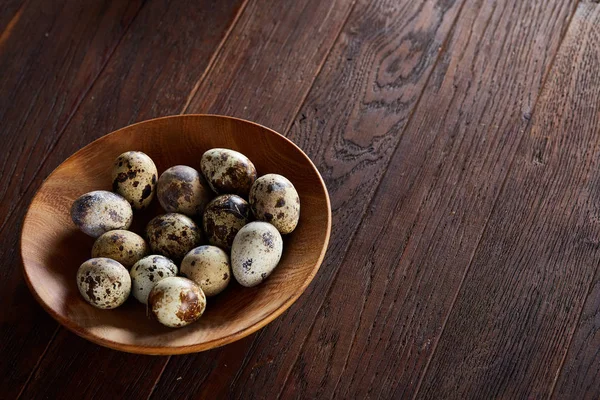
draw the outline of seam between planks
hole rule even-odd
[[[229,39],[231,33],[237,24],[241,16],[244,12],[250,0],[244,0],[238,11],[234,17],[230,25],[210,59],[204,71],[198,80],[192,88],[184,106],[179,114],[184,114],[187,110],[198,90],[201,84],[209,73],[214,69],[214,65],[218,56],[222,51],[225,44]],[[161,370],[156,379],[154,384],[147,397],[147,400],[149,400],[157,388],[164,373],[170,361],[172,356],[168,356]]]
[[[553,397],[555,389],[562,372],[568,354],[571,347],[574,336],[582,316],[589,297],[590,295],[598,274],[598,263],[596,269],[596,270],[588,286],[586,294],[583,301],[581,309],[577,317],[569,336],[567,343],[566,350],[562,356],[561,361],[557,370],[551,386],[551,389],[546,399],[550,399]]]
[[[598,263],[596,269],[590,281],[580,310],[569,335],[564,353],[562,357],[551,386],[547,399],[551,399],[554,395],[555,390],[559,379],[562,373],[567,356],[571,348],[574,336],[586,306],[588,299],[590,295],[598,274],[598,268],[599,264]],[[576,11],[585,1],[579,0],[575,9]],[[567,29],[561,41],[561,47],[568,30]],[[569,22],[569,27],[570,29],[575,12]],[[592,3],[600,4],[600,0],[592,0]]]
[[[353,0],[344,19],[343,23],[332,42],[332,44],[314,74],[313,80],[310,86],[302,98],[298,103],[299,104],[296,110],[292,113],[292,117],[283,131],[286,135],[290,130],[305,104],[308,97],[311,93],[315,83],[335,46],[338,41],[341,34],[344,30],[358,0]],[[328,14],[331,12],[329,10]]]
[[[400,145],[401,140],[409,126],[421,103],[422,98],[429,85],[430,80],[435,71],[440,59],[448,47],[448,43],[452,37],[453,33],[462,13],[467,0],[462,0],[448,33],[442,42],[435,61],[432,65],[431,70],[424,83],[423,88],[414,106],[407,119],[405,126],[393,151],[386,165],[380,180],[377,185],[367,208],[372,205],[387,172],[389,165],[392,161]],[[354,347],[356,334],[360,328],[360,323],[364,309],[364,304],[359,317],[359,321],[353,334],[350,347],[347,352],[344,364],[332,392],[332,400],[335,396],[342,376],[347,367],[351,351]],[[357,228],[350,240],[349,248],[351,247],[357,232],[363,224],[367,214],[366,209]],[[338,277],[339,269],[325,297],[328,297],[333,288],[333,283]],[[386,288],[387,291],[387,283]]]
[[[147,397],[149,400],[157,387],[161,379],[163,374],[171,360],[172,356],[168,356],[166,361],[163,366],[160,372],[156,378],[154,384]]]
[[[200,87],[203,82],[208,74],[214,69],[214,65],[218,56],[219,56],[225,43],[229,40],[231,33],[237,24],[241,16],[244,12],[250,0],[244,0],[238,11],[234,17],[230,25],[223,38],[215,50],[208,63],[203,73],[193,87],[180,114],[184,114],[187,110]]]
[[[287,134],[300,112],[312,90],[316,81],[346,25],[354,9],[357,0],[353,0],[346,14],[340,27],[333,40],[331,45],[324,55],[313,76],[313,80],[302,98],[298,103],[297,109],[292,113],[292,117],[287,125],[282,132]],[[186,111],[202,83],[213,68],[217,57],[228,38],[235,24],[236,25],[249,0],[246,0],[238,15],[235,19],[222,44],[219,46],[217,51],[211,59],[206,71],[200,78],[192,90],[184,107],[182,113]],[[262,335],[259,333],[252,341],[250,345],[250,349],[254,349],[245,355],[244,359],[234,379],[234,381],[238,378],[242,370],[247,365],[247,361],[254,352],[256,348],[255,344],[257,339]],[[157,386],[166,368],[161,373],[153,389],[147,398],[149,399]],[[288,374],[284,382],[288,380],[289,372]],[[280,391],[278,397],[282,396]]]
[[[427,361],[412,398],[416,399],[421,388],[423,381],[429,370],[430,364],[436,353],[438,345],[445,331],[446,326],[460,293],[482,240],[487,230],[490,217],[492,216],[497,206],[499,197],[503,192],[509,176],[513,168],[514,161],[517,155],[514,155],[510,163],[505,176],[502,182],[500,189],[493,202],[493,204],[480,235],[475,249],[471,255],[469,262],[463,274],[458,288],[455,293],[451,306],[445,317],[441,330],[433,346],[433,349]],[[537,97],[532,107],[531,116],[526,125],[524,131],[528,132],[540,98],[542,93],[545,88],[551,72],[552,71],[558,54],[573,20],[575,14],[581,0],[578,0],[574,5],[570,15],[568,23],[561,33],[561,38],[544,75]],[[517,140],[516,148],[518,150],[525,134]]]
[[[37,361],[27,379],[18,394],[15,400],[19,400],[22,396],[30,382],[33,376],[37,371],[40,365],[42,360],[51,346],[58,333],[60,329],[60,324],[55,330],[44,350]]]
[[[384,168],[381,178],[374,189],[372,197],[362,215],[358,226],[351,235],[348,241],[350,247],[354,241],[356,234],[362,225],[367,214],[367,210],[378,193],[385,174],[399,146],[400,142],[419,106],[430,79],[433,74],[442,54],[445,49],[461,13],[466,0],[463,0],[455,18],[449,31],[442,43],[441,50],[437,53],[436,58],[427,77],[423,87],[414,106],[408,116],[404,128],[400,134],[399,139]],[[280,399],[284,389],[291,374],[293,367],[297,362],[299,356],[304,348],[307,340],[314,328],[316,319],[312,321],[308,332],[293,363],[284,380],[277,398]],[[331,282],[323,299],[327,298],[333,289],[333,285],[340,273],[339,267]],[[316,311],[316,315],[318,315],[324,304],[324,299]],[[334,396],[341,377],[341,374],[335,386],[332,396]],[[344,367],[346,368],[349,353],[348,351]],[[304,103],[297,112],[300,112]],[[292,121],[298,116],[296,115]],[[344,254],[344,259],[347,257]]]
[[[118,40],[110,54],[96,76],[92,81],[88,88],[81,97],[81,100],[77,103],[68,117],[58,135],[58,139],[69,125],[73,117],[79,109],[84,100],[94,86],[98,79],[105,69],[123,39],[126,35],[137,16],[146,3],[144,0],[129,23],[125,28],[122,35]],[[17,396],[17,400],[21,397],[30,383],[31,379],[38,369],[42,361],[58,334],[62,326],[56,322],[58,325],[55,330],[44,350],[40,356]],[[2,232],[8,219],[10,218],[17,208],[16,207],[7,214],[4,224],[0,228],[0,232]],[[46,160],[51,153],[56,143],[50,148],[40,163],[40,167]],[[23,196],[27,191],[33,182],[33,178],[23,191],[23,193],[16,203],[19,204]]]
[[[52,152],[64,132],[71,122],[73,117],[79,109],[81,105],[97,82],[97,81],[106,68],[109,62],[133,23],[146,3],[146,0],[142,0],[142,3],[129,23],[125,28],[122,35],[118,40],[105,62],[101,67],[96,76],[81,96],[81,98],[73,108],[67,119],[60,130],[59,130],[55,140],[50,145],[44,156],[40,162],[38,168],[33,175],[30,181],[23,190],[21,195],[15,202],[15,204],[20,204],[23,197],[34,182],[36,177]],[[18,208],[16,206],[8,212],[0,226],[0,233],[3,232],[10,218]]]

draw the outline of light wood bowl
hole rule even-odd
[[[131,125],[96,140],[67,159],[47,178],[33,199],[23,223],[21,239],[21,251],[25,278],[33,294],[46,311],[67,328],[92,342],[121,351],[148,354],[178,354],[202,351],[236,341],[260,329],[284,312],[303,292],[317,273],[327,248],[331,226],[331,209],[327,190],[319,173],[308,157],[293,143],[274,131],[254,123],[229,117],[205,115],[187,115],[160,118]],[[279,265],[266,281],[254,288],[244,288],[234,282],[220,295],[208,299],[207,310],[199,321],[180,329],[168,328],[149,318],[144,305],[131,298],[122,306],[113,310],[100,310],[86,303],[79,294],[75,278],[78,267],[90,257],[93,239],[80,232],[71,221],[69,211],[74,200],[83,193],[98,189],[111,190],[111,170],[114,158],[128,150],[142,150],[154,160],[160,173],[170,166],[182,164],[199,169],[201,154],[214,146],[234,149],[248,156],[255,165],[259,174],[278,173],[293,181],[301,200],[301,215],[297,230],[284,237],[284,251]],[[146,222],[155,215],[163,212],[155,198],[151,210],[135,215],[132,230],[141,233]]]

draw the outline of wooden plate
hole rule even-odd
[[[98,139],[64,161],[44,182],[31,203],[23,224],[21,239],[21,251],[25,278],[36,299],[58,322],[77,334],[98,344],[123,351],[148,354],[178,354],[202,351],[233,342],[260,329],[285,311],[304,291],[316,274],[325,254],[331,229],[331,210],[327,190],[319,173],[308,157],[293,143],[274,131],[254,123],[229,117],[205,115],[185,115],[155,119],[131,125]],[[201,319],[192,325],[178,329],[167,328],[148,318],[145,307],[132,298],[116,310],[100,310],[86,303],[79,294],[75,278],[77,269],[90,255],[93,239],[78,231],[71,221],[69,213],[72,202],[83,193],[98,189],[111,190],[111,171],[113,160],[124,151],[137,150],[147,153],[155,162],[160,173],[170,166],[184,164],[198,169],[202,153],[215,146],[239,150],[253,161],[259,174],[276,173],[286,176],[296,187],[301,199],[301,217],[297,228],[292,234],[284,236],[284,251],[279,266],[265,282],[254,288],[244,288],[234,283],[218,296],[208,299],[207,310]],[[156,198],[150,211],[135,215],[132,230],[141,233],[145,224],[152,216],[162,212]]]

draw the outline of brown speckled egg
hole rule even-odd
[[[135,151],[129,151],[120,155],[115,161],[112,172],[113,186],[113,191],[124,197],[131,205],[133,209],[140,210],[147,208],[154,196],[158,172],[153,160],[143,152]]]
[[[201,160],[201,169],[203,174],[211,188],[218,194],[235,194],[247,198],[248,194],[253,183],[256,179],[257,173],[254,164],[244,155],[238,152],[232,150],[219,148],[214,148],[204,153]]]
[[[169,259],[160,255],[152,255],[143,258],[134,264],[130,272],[132,284],[132,293],[135,298],[143,304],[147,304],[149,294],[156,283],[165,278],[176,276],[178,271],[177,266]]]
[[[131,287],[131,282],[129,273],[125,267],[118,262],[107,258],[92,258],[81,265],[77,273],[77,282],[80,293],[88,303],[98,308],[105,309],[112,309],[118,307],[126,301],[130,293]]]
[[[238,231],[250,221],[250,208],[248,203],[242,198],[236,195],[221,195],[212,200],[206,207],[203,218],[203,225],[204,231],[210,244],[229,250]]]
[[[181,264],[181,273],[199,285],[207,297],[211,297],[220,293],[226,288],[231,279],[231,270],[228,253],[217,247],[205,245],[196,248],[189,252],[184,258]]]
[[[102,257],[109,258],[117,261],[127,268],[129,268],[148,253],[148,246],[142,237],[132,232],[124,230],[115,230],[104,233],[96,240],[92,248],[92,258]]]
[[[149,294],[148,301],[153,316],[161,323],[169,327],[182,327],[188,325],[197,320],[202,316],[206,306],[206,298],[200,287],[190,280],[182,277],[169,277],[159,281],[153,288]]]
[[[300,201],[298,193],[292,183],[286,178],[277,174],[267,174],[257,179],[253,185],[250,192],[249,201],[254,215],[257,220],[268,222],[275,226],[281,234],[287,234],[293,231],[296,227],[298,223],[300,214]]]
[[[194,221],[185,215],[173,213],[156,216],[149,222],[146,228],[146,235],[150,246],[153,252],[161,254],[177,262],[178,262],[192,249],[200,245],[203,240],[202,233]]]
[[[283,248],[283,243],[282,238],[278,230],[271,224],[264,222],[257,221],[250,223],[242,228],[238,233],[235,238],[231,252],[231,261],[232,271],[235,278],[242,286],[250,287],[255,286],[262,282],[268,277],[278,264],[282,254]]]
[[[71,208],[71,217],[76,226],[82,231],[88,235],[96,238],[108,231],[119,229],[128,229],[132,222],[133,214],[131,206],[127,200],[120,195],[107,191],[100,190],[91,192],[85,194],[76,199]]]
[[[198,171],[188,166],[178,165],[170,168],[163,172],[158,181],[157,196],[161,205],[165,211],[180,213],[193,217],[202,215],[205,206],[209,202],[213,195],[203,178]]]

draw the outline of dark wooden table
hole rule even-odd
[[[599,1],[555,0],[314,0],[90,1],[3,0],[0,6],[0,380],[0,398],[278,398],[460,398],[600,398],[600,17]],[[38,306],[25,285],[20,269],[19,230],[26,208],[43,179],[66,157],[96,138],[133,122],[177,113],[217,113],[251,119],[286,134],[309,154],[324,176],[330,192],[334,215],[331,242],[324,264],[306,293],[282,316],[257,333],[231,345],[203,353],[169,357],[135,356],[95,346],[61,327]]]

